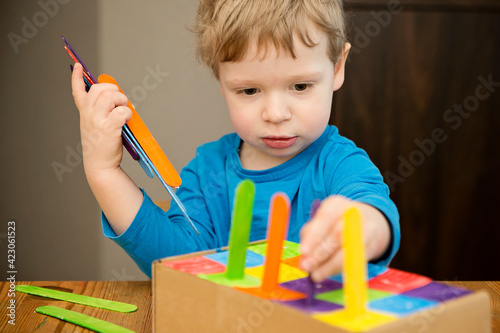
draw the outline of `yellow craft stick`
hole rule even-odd
[[[343,252],[343,279],[344,287],[345,309],[346,316],[352,320],[360,319],[366,313],[367,291],[368,288],[366,280],[366,267],[365,252],[362,234],[361,215],[357,208],[351,208],[344,213],[344,223],[343,242],[342,246]]]
[[[344,226],[342,247],[343,257],[343,278],[344,310],[331,313],[314,315],[313,316],[318,319],[354,332],[363,332],[380,325],[386,323],[396,320],[396,317],[391,316],[369,311],[367,308],[368,290],[368,284],[366,278],[366,264],[362,230],[362,218],[358,209],[351,208],[344,212],[343,217]]]

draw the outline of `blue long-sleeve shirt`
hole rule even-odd
[[[304,223],[309,220],[309,212],[314,199],[323,199],[331,195],[341,195],[357,201],[369,204],[380,210],[388,219],[391,229],[391,243],[388,250],[376,263],[387,265],[397,252],[400,241],[399,215],[396,207],[389,197],[389,191],[379,171],[370,160],[364,150],[357,148],[353,142],[339,135],[337,128],[333,126],[328,126],[321,137],[299,154],[283,164],[267,170],[255,171],[244,169],[241,165],[238,152],[241,140],[235,133],[226,135],[217,141],[202,145],[197,150],[196,156],[181,172],[182,184],[177,194],[201,234],[196,235],[175,203],[165,212],[155,205],[144,191],[144,200],[132,223],[124,233],[118,236],[112,230],[103,213],[102,224],[105,236],[112,239],[128,253],[144,273],[151,278],[151,265],[154,260],[169,256],[222,247],[228,244],[231,219],[231,212],[235,189],[238,183],[245,179],[251,179],[255,184],[256,190],[251,230],[250,241],[266,239],[269,205],[272,195],[278,191],[286,193],[291,200],[291,212],[287,239],[299,243],[299,232]]]

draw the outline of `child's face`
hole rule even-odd
[[[295,156],[316,140],[324,131],[329,121],[333,92],[343,84],[344,57],[334,66],[327,53],[327,42],[323,33],[316,31],[312,36],[314,41],[320,43],[312,48],[305,45],[297,38],[293,41],[296,48],[296,60],[284,50],[278,53],[273,46],[269,46],[264,58],[262,51],[258,52],[256,46],[250,48],[248,54],[241,62],[220,62],[219,67],[219,76],[222,93],[226,101],[232,123],[237,133],[243,141],[240,152],[241,165],[246,169],[259,170],[270,168],[283,163]]]

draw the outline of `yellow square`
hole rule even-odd
[[[380,326],[389,322],[397,320],[398,318],[391,316],[377,313],[369,311],[367,311],[361,316],[353,320],[346,312],[345,310],[336,311],[327,313],[313,315],[313,317],[334,326],[340,327],[354,332],[362,332]]]
[[[303,278],[309,276],[306,272],[291,266],[281,263],[280,262],[278,279],[278,283],[283,283],[289,281]],[[245,274],[249,274],[262,280],[264,272],[264,266],[256,266],[258,267],[246,268],[245,270]]]

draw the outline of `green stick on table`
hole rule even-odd
[[[76,294],[40,287],[28,285],[16,285],[15,290],[20,292],[66,301],[95,307],[124,313],[136,311],[137,307],[136,305],[102,299],[93,297]]]
[[[135,332],[125,328],[118,325],[83,314],[73,311],[53,306],[41,306],[36,309],[36,312],[57,318],[80,326],[93,330],[97,332],[116,333],[133,333]]]

